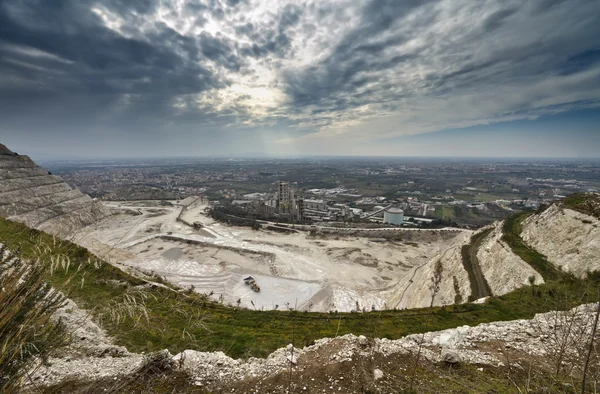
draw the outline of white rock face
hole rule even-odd
[[[376,339],[365,347],[365,338],[350,334],[335,338],[326,338],[316,341],[314,345],[300,349],[292,349],[296,363],[290,363],[291,350],[290,346],[277,350],[265,359],[251,358],[247,360],[235,360],[220,352],[210,353],[187,350],[177,355],[173,359],[181,368],[191,374],[197,384],[210,388],[217,388],[221,385],[251,378],[266,378],[293,369],[301,369],[317,360],[324,365],[345,362],[362,358],[372,358],[375,353],[386,357],[398,354],[416,354],[422,342],[421,354],[423,358],[433,362],[466,363],[502,366],[508,362],[504,349],[516,350],[533,359],[542,358],[551,364],[555,358],[559,343],[566,345],[565,358],[576,356],[580,348],[581,339],[575,331],[591,332],[596,305],[589,304],[577,307],[570,311],[539,314],[530,320],[519,320],[481,324],[475,327],[463,326],[457,328],[423,334],[413,334],[397,340]],[[373,373],[375,380],[383,378],[383,371],[374,368]],[[511,365],[515,366],[514,361],[510,360]]]
[[[579,277],[584,277],[588,271],[600,270],[600,221],[593,217],[555,205],[553,205],[539,215],[532,215],[522,223],[522,238],[530,246],[546,256],[550,262]]]
[[[173,367],[188,372],[195,383],[209,389],[220,389],[225,385],[249,379],[263,379],[293,370],[303,370],[317,360],[322,366],[360,359],[371,359],[375,353],[385,357],[396,355],[415,355],[422,343],[421,356],[431,362],[471,363],[498,366],[505,365],[507,361],[503,348],[512,349],[535,360],[540,357],[551,363],[560,344],[564,343],[566,350],[565,357],[576,357],[583,343],[577,332],[591,332],[596,306],[590,303],[565,312],[552,312],[536,315],[533,319],[481,324],[475,327],[463,326],[451,329],[423,334],[413,334],[397,340],[379,339],[373,340],[350,334],[335,338],[324,338],[303,349],[294,348],[291,344],[272,353],[265,359],[251,358],[244,360],[233,359],[222,352],[202,352],[187,350],[172,357],[167,351],[163,351]],[[32,380],[25,384],[49,385],[72,379],[90,380],[109,377],[118,381],[119,377],[133,373],[143,365],[146,359],[145,355],[129,353],[125,348],[112,345],[110,339],[103,330],[89,320],[87,313],[70,302],[56,315],[73,330],[73,343],[59,355],[49,359],[47,364],[42,364],[31,372]],[[376,380],[384,377],[383,371],[374,368],[373,375]]]
[[[455,287],[455,278],[463,302],[467,302],[471,289],[468,274],[464,268],[462,261],[461,249],[463,245],[469,242],[472,233],[466,233],[461,235],[456,245],[447,249],[425,264],[412,269],[412,273],[408,274],[397,282],[392,291],[390,307],[400,309],[429,307],[432,300],[431,279],[434,275],[436,265],[439,260],[442,265],[442,278],[439,291],[434,300],[434,306],[451,305],[455,303],[456,292]]]
[[[30,374],[32,380],[25,380],[24,384],[50,385],[71,379],[90,379],[126,375],[132,373],[142,365],[144,359],[143,355],[131,353],[124,347],[112,345],[112,340],[103,329],[96,325],[91,319],[88,312],[79,308],[73,301],[67,299],[66,304],[57,311],[53,318],[64,323],[71,338],[71,343],[54,357],[50,357],[47,363],[40,363],[34,367]]]
[[[495,224],[493,231],[484,239],[479,248],[477,255],[482,272],[493,294],[497,296],[505,294],[526,285],[530,285],[529,281],[529,277],[534,276],[534,284],[540,284],[544,283],[542,276],[529,265],[514,253],[506,243],[501,240],[502,234],[502,221]]]
[[[294,368],[297,364],[304,351],[289,345],[287,347],[279,349],[269,355],[266,359],[250,358],[245,361],[237,360],[230,357],[221,352],[202,352],[191,350],[187,350],[174,356],[173,360],[175,364],[195,378],[196,384],[212,386],[224,383],[262,376],[274,375],[289,368]]]
[[[374,369],[373,376],[374,374],[374,380],[379,380],[383,378],[384,376],[384,372],[379,369]]]
[[[108,216],[109,212],[104,207],[76,189],[72,188],[58,177],[52,175],[34,163],[29,157],[15,154],[3,145],[0,148],[0,216],[23,223],[30,227],[45,231],[61,237],[67,237],[74,231]]]

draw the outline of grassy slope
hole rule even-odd
[[[38,257],[43,261],[55,261],[58,255],[70,260],[69,269],[59,268],[47,279],[50,283],[63,291],[81,306],[92,311],[94,315],[116,339],[118,344],[126,346],[132,351],[151,351],[167,348],[173,353],[186,349],[213,351],[221,350],[233,357],[265,356],[274,350],[293,342],[300,347],[320,338],[350,333],[391,338],[396,338],[412,333],[437,330],[492,321],[530,318],[536,313],[557,309],[566,309],[577,303],[594,300],[594,291],[588,291],[590,283],[573,279],[552,281],[532,291],[528,288],[518,290],[501,297],[494,298],[484,305],[466,304],[428,310],[413,310],[357,313],[321,313],[239,310],[211,302],[196,294],[187,295],[156,286],[141,293],[135,288],[145,282],[131,276],[91,255],[84,249],[68,242],[58,242],[48,235],[0,218],[0,242],[15,250],[20,245],[24,258]],[[113,318],[122,309],[124,293],[130,296],[129,306],[140,303],[144,293],[147,318],[135,313],[129,319],[123,311],[119,322]]]
[[[461,252],[463,265],[468,274],[471,285],[471,294],[469,297],[469,301],[473,301],[479,298],[487,296],[492,294],[492,292],[484,277],[483,276],[481,285],[484,288],[479,288],[476,277],[477,273],[474,271],[481,273],[476,254],[482,242],[494,229],[490,228],[472,236],[469,244],[465,245],[461,248]]]
[[[435,216],[442,219],[442,220],[453,221],[456,219],[456,214],[455,210],[453,206],[441,205],[443,206],[437,206],[435,212]]]
[[[513,252],[534,268],[537,272],[541,274],[545,281],[556,281],[560,279],[564,279],[567,275],[559,270],[553,265],[540,253],[526,245],[520,236],[522,230],[521,226],[521,222],[534,213],[532,212],[524,212],[510,217],[505,220],[503,226],[503,233],[502,240],[510,246]]]
[[[581,213],[600,219],[600,194],[596,193],[578,193],[570,195],[562,200],[561,204],[566,208],[572,209]]]

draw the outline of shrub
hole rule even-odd
[[[61,294],[51,288],[43,279],[45,275],[46,268],[38,262],[26,263],[16,255],[8,252],[5,248],[0,247],[0,349],[0,393],[13,393],[18,388],[22,377],[32,366],[37,358],[46,359],[52,350],[63,345],[66,337],[62,325],[54,323],[50,320],[51,315],[61,306],[64,300]]]

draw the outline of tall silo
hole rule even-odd
[[[384,223],[399,225],[403,224],[403,215],[404,213],[402,209],[395,207],[390,207],[384,211]]]

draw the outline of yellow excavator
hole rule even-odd
[[[245,284],[250,286],[253,291],[258,292],[260,291],[260,288],[253,277],[250,276],[244,279]]]

